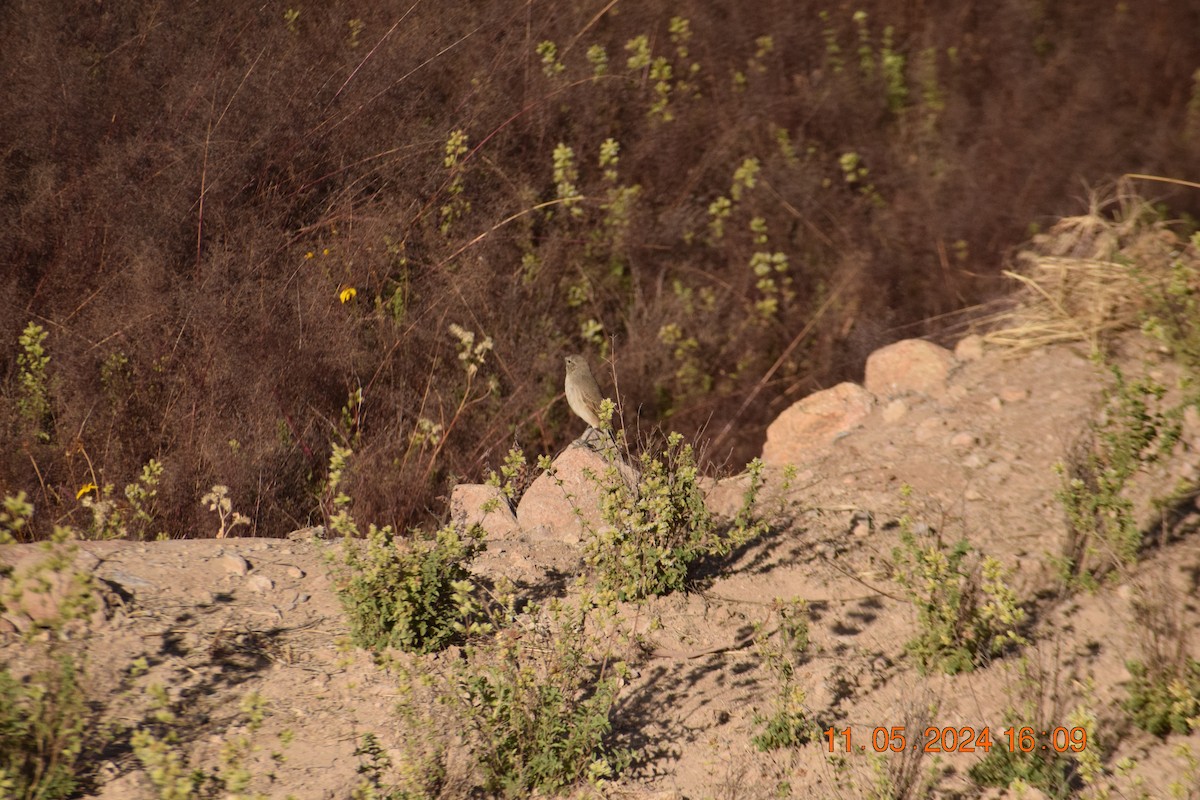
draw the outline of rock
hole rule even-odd
[[[947,378],[956,361],[953,354],[944,348],[924,340],[910,339],[897,342],[875,351],[867,358],[864,385],[867,390],[878,397],[891,397],[911,392],[934,395],[944,392]]]
[[[263,593],[270,591],[275,587],[273,581],[264,575],[260,574],[256,574],[248,578],[245,585],[251,590],[256,592]]]
[[[946,424],[944,420],[939,417],[929,417],[921,422],[914,428],[913,433],[914,439],[919,443],[928,443],[942,433]]]
[[[153,582],[131,574],[121,569],[114,568],[108,570],[98,577],[120,587],[132,595],[139,590],[156,589],[157,585]]]
[[[986,402],[989,409],[995,412],[1001,411],[1003,407],[1003,402],[999,396],[993,396]]]
[[[799,463],[815,451],[830,445],[838,438],[859,426],[870,413],[874,403],[874,397],[862,387],[849,381],[803,398],[787,409],[768,427],[763,452],[763,461],[773,467]]]
[[[301,579],[306,576],[303,570],[293,565],[288,565],[285,571],[288,577],[295,579]]]
[[[219,558],[219,563],[222,569],[228,574],[240,576],[245,576],[249,570],[249,565],[245,558],[235,553],[228,553]]]
[[[602,482],[608,480],[637,480],[634,471],[614,454],[617,477],[605,477],[611,465],[605,456],[587,446],[575,445],[567,448],[553,463],[554,474],[544,473],[534,481],[521,499],[516,515],[520,528],[532,538],[545,538],[570,544],[580,543],[588,533],[607,527],[601,515]]]
[[[736,515],[743,505],[745,494],[749,487],[749,475],[743,474],[719,480],[702,479],[700,484],[705,494],[705,506],[715,514],[726,517],[732,517]],[[760,487],[759,498],[761,499],[765,487]]]
[[[984,349],[984,341],[982,336],[976,334],[972,334],[959,341],[955,347],[954,351],[954,355],[956,359],[962,362],[971,362],[979,360],[983,357]]]
[[[883,410],[882,415],[883,420],[889,424],[899,421],[908,413],[909,407],[906,401],[899,398],[890,401]]]
[[[1029,390],[1021,387],[1005,387],[1000,390],[999,395],[1000,400],[1007,404],[1015,403],[1025,400],[1029,397]]]
[[[967,431],[963,431],[952,436],[950,440],[950,446],[957,448],[964,448],[973,446],[978,442],[978,437],[974,434]]]
[[[467,526],[478,524],[487,532],[489,539],[506,540],[519,536],[520,530],[516,516],[512,510],[508,499],[498,487],[472,484],[460,484],[453,488],[450,499],[451,519],[457,524]],[[483,510],[490,505],[489,510]]]

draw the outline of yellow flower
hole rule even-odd
[[[357,293],[355,288],[351,287],[347,287],[339,293],[339,300],[344,304],[355,298]]]
[[[96,484],[89,482],[80,488],[77,493],[76,498],[79,499],[89,493],[97,490],[98,488]]]
[[[324,248],[321,255],[325,256],[329,255],[330,251],[330,249],[328,248]]]
[[[309,252],[306,252],[304,257],[306,260],[314,258],[315,253],[311,251],[307,251]]]

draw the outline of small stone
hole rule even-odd
[[[983,499],[982,493],[972,487],[965,490],[964,497],[967,501],[973,502],[977,502]]]
[[[248,578],[245,585],[254,592],[264,593],[271,590],[275,587],[272,580],[261,574],[257,574]]]
[[[219,563],[226,573],[241,576],[245,576],[249,570],[248,562],[242,556],[232,553],[227,553],[220,558]]]
[[[894,423],[901,419],[908,413],[909,407],[907,403],[902,399],[897,398],[889,402],[882,411],[882,417],[885,422],[890,423]]]
[[[970,362],[979,360],[984,355],[984,342],[983,337],[977,334],[972,334],[959,341],[955,347],[954,354],[957,359],[964,362]]]
[[[999,396],[993,396],[986,402],[989,409],[995,412],[1001,411],[1003,407],[1003,402]]]
[[[856,523],[851,531],[851,535],[856,538],[864,538],[870,534],[871,528],[869,522],[864,520]]]
[[[305,577],[304,571],[293,565],[289,565],[286,569],[286,573],[290,578],[299,579]]]
[[[1005,403],[1016,403],[1028,399],[1030,393],[1028,389],[1017,387],[1005,387],[1000,390],[999,395],[1000,399]]]
[[[961,462],[963,466],[969,469],[977,469],[985,464],[985,458],[978,453],[971,453]]]
[[[931,440],[940,434],[941,430],[945,425],[944,421],[937,417],[931,417],[924,420],[915,427],[914,432],[914,437],[917,442],[924,443]]]
[[[997,481],[1006,478],[1011,473],[1012,467],[1007,461],[995,461],[987,466],[985,470],[990,479]]]
[[[970,432],[963,431],[956,434],[950,439],[950,446],[957,448],[963,448],[970,447],[976,444],[978,440],[976,435]]]

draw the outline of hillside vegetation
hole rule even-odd
[[[711,440],[705,458],[739,465],[760,449],[764,425],[798,396],[859,372],[864,355],[893,338],[936,333],[999,291],[1006,254],[1045,221],[1076,211],[1088,188],[1130,171],[1195,178],[1200,160],[1200,9],[1188,3],[953,2],[569,3],[48,3],[13,0],[0,6],[0,130],[0,496],[24,491],[40,511],[22,536],[43,538],[55,521],[98,536],[208,536],[245,513],[244,535],[276,535],[328,516],[334,505],[322,483],[335,444],[355,451],[342,480],[358,517],[405,527],[441,515],[448,486],[497,465],[511,445],[546,453],[581,433],[560,399],[563,354],[587,352],[606,391],[619,390],[625,426],[645,430],[660,424]],[[1196,193],[1158,194],[1176,212],[1196,211]]]

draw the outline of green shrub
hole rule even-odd
[[[73,796],[78,784],[77,771],[83,744],[83,734],[88,725],[88,715],[76,665],[69,655],[60,655],[53,658],[50,666],[33,674],[25,681],[18,680],[5,668],[0,668],[0,796],[28,800],[53,800]]]
[[[47,368],[51,357],[45,352],[44,343],[48,335],[40,325],[30,322],[19,337],[20,352],[17,357],[18,369],[18,392],[17,407],[21,417],[29,424],[40,441],[49,442],[52,419]]]
[[[1105,392],[1106,410],[1104,419],[1080,445],[1067,466],[1060,468],[1065,482],[1056,495],[1067,515],[1069,533],[1059,572],[1067,588],[1094,588],[1099,580],[1113,570],[1135,563],[1143,544],[1141,531],[1134,516],[1133,502],[1125,495],[1126,485],[1139,468],[1170,453],[1178,442],[1181,431],[1182,406],[1164,408],[1162,401],[1167,389],[1149,378],[1128,382],[1120,369],[1113,365],[1114,385]]]
[[[707,507],[693,448],[677,433],[671,433],[661,453],[645,452],[639,458],[637,478],[629,478],[627,469],[613,453],[603,476],[592,476],[602,490],[602,516],[608,527],[588,538],[585,555],[588,564],[596,571],[598,588],[623,600],[662,595],[683,589],[691,566],[703,557],[728,555],[733,549],[760,534],[764,527],[745,510],[727,527]],[[747,491],[746,508],[752,505],[761,483],[762,463],[755,461],[750,465],[751,485]]]
[[[511,797],[527,797],[532,792],[552,794],[585,780],[596,785],[619,775],[631,760],[630,752],[606,744],[611,730],[610,714],[627,673],[623,663],[612,663],[606,655],[590,656],[589,617],[597,611],[585,598],[576,605],[552,601],[542,622],[529,630],[506,629],[481,646],[467,648],[465,661],[456,662],[453,694],[468,729],[473,733],[470,744],[484,775],[484,789]],[[534,610],[525,612],[532,618],[537,614]]]
[[[1200,661],[1186,656],[1175,670],[1153,670],[1140,661],[1128,661],[1127,666],[1132,676],[1127,688],[1130,696],[1122,705],[1138,727],[1158,736],[1164,736],[1170,733],[1187,734],[1200,727]]]
[[[1013,591],[1006,582],[1005,570],[998,561],[977,551],[962,539],[948,550],[939,540],[925,545],[918,543],[906,518],[901,521],[901,546],[894,549],[895,579],[918,610],[919,634],[905,645],[923,673],[935,669],[951,674],[969,671],[1012,646],[1026,643],[1018,631],[1026,616]]]
[[[1007,788],[1015,781],[1021,781],[1044,792],[1047,797],[1053,800],[1065,800],[1073,795],[1072,780],[1073,768],[1072,759],[1052,750],[1042,752],[1036,749],[1032,753],[1009,749],[1007,742],[995,743],[983,759],[971,767],[968,774],[979,785]]]
[[[1148,274],[1140,275],[1143,289],[1149,307],[1143,314],[1143,330],[1164,345],[1176,359],[1195,374],[1200,368],[1200,231],[1191,235],[1190,252],[1173,260],[1166,275],[1155,280]]]
[[[775,609],[780,621],[774,638],[760,629],[756,642],[765,666],[774,676],[776,683],[772,712],[765,716],[755,714],[753,721],[764,729],[752,737],[752,741],[759,750],[765,751],[801,745],[815,738],[818,728],[809,715],[805,704],[806,694],[795,682],[795,670],[802,660],[809,643],[807,605],[800,599],[786,603],[776,600]]]
[[[408,539],[399,540],[390,526],[381,529],[371,525],[365,543],[347,538],[344,542],[344,571],[338,592],[349,619],[353,641],[359,646],[375,650],[391,647],[413,652],[429,653],[442,649],[460,634],[485,630],[475,619],[479,609],[474,599],[475,585],[465,565],[483,548],[483,532],[475,525],[465,531],[450,525],[431,535],[415,529]]]
[[[1081,754],[1085,754],[1089,770],[1095,765],[1103,752],[1097,737],[1094,717],[1087,712],[1086,705],[1069,707],[1060,665],[1055,663],[1048,668],[1024,655],[1014,665],[1017,681],[1010,688],[1010,701],[1003,715],[1003,724],[990,729],[992,745],[983,758],[969,770],[969,775],[977,784],[1007,788],[1015,782],[1037,788],[1054,800],[1077,796],[1075,789],[1081,778]],[[1083,727],[1086,732],[1086,739],[1080,751],[1058,750],[1040,734],[1064,725]],[[1072,691],[1083,690],[1085,704],[1090,700],[1091,685],[1072,682]],[[1034,739],[1022,738],[1022,731],[1033,731]],[[1032,744],[1031,750],[1022,749]],[[1009,727],[1013,728],[1010,739]]]
[[[334,446],[331,456],[326,496],[330,498],[329,528],[343,536],[342,560],[337,591],[350,622],[352,640],[359,646],[374,650],[393,647],[412,652],[427,653],[443,649],[457,635],[486,632],[490,627],[475,620],[481,610],[475,600],[476,586],[466,566],[484,547],[484,532],[476,525],[464,530],[450,524],[431,535],[422,529],[412,530],[407,538],[399,538],[390,525],[382,528],[370,524],[364,541],[358,539],[359,527],[349,510],[352,500],[341,489],[352,453],[351,449]]]

